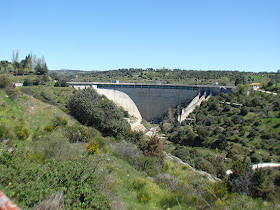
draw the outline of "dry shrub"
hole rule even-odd
[[[36,206],[35,206],[34,210],[54,210],[63,209],[63,193],[57,193],[52,195],[47,199],[42,202]]]

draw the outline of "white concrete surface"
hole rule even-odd
[[[131,116],[133,116],[138,119],[142,120],[142,117],[137,107],[132,99],[126,94],[120,91],[115,90],[111,89],[99,89],[97,88],[96,90],[98,94],[103,95],[104,95],[110,100],[111,100],[119,106],[123,107],[129,114]]]
[[[258,168],[262,168],[273,167],[280,167],[280,163],[258,163],[260,164],[256,164],[252,165],[252,169],[254,170]],[[231,169],[227,170],[226,172],[228,175],[233,173]]]

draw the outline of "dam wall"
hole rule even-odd
[[[164,84],[157,85],[153,84],[126,83],[102,83],[70,82],[70,85],[78,89],[79,87],[82,89],[88,87],[96,88],[98,91],[102,89],[105,90],[114,90],[119,92],[114,92],[110,91],[103,95],[107,96],[106,94],[111,94],[113,95],[107,98],[114,98],[115,103],[120,100],[122,100],[121,104],[125,108],[123,105],[130,102],[127,101],[123,98],[118,95],[120,91],[121,92],[126,94],[133,101],[140,113],[140,114],[145,120],[150,121],[154,119],[161,119],[168,111],[169,107],[177,107],[178,105],[187,106],[198,94],[215,95],[219,95],[222,91],[226,93],[231,92],[232,87],[213,86],[193,85],[186,85]]]

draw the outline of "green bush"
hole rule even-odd
[[[0,140],[10,139],[14,137],[14,133],[13,132],[9,126],[5,124],[1,124],[0,127]]]
[[[130,130],[130,126],[127,121],[123,119],[124,115],[121,109],[118,108],[114,103],[103,96],[102,97],[97,94],[95,90],[91,89],[85,89],[78,92],[68,101],[67,107],[72,115],[80,122],[85,125],[92,126],[102,131],[104,135],[109,136],[114,136],[114,137],[122,135],[126,135]]]
[[[161,198],[160,202],[160,206],[165,209],[171,208],[179,204],[183,204],[185,199],[184,198],[184,194],[182,192],[172,193],[170,192],[169,194],[164,196],[164,197]]]
[[[9,97],[13,100],[15,100],[20,94],[20,90],[17,88],[9,87],[5,89],[5,91]]]
[[[10,86],[10,82],[9,78],[4,75],[1,75],[0,78],[0,88],[8,88],[6,87]]]
[[[50,126],[46,126],[44,130],[48,132],[51,132],[55,129],[53,125],[48,125]]]
[[[61,117],[57,117],[53,120],[52,121],[52,125],[55,127],[62,126],[66,126],[68,123],[66,119]]]
[[[146,181],[139,179],[138,179],[132,182],[132,188],[138,191],[142,190],[146,185]]]
[[[19,139],[24,140],[28,138],[29,136],[29,132],[27,128],[25,128],[25,126],[23,122],[22,122],[19,124],[14,126],[14,130],[16,134]]]
[[[112,207],[109,200],[105,195],[101,193],[101,189],[104,190],[104,178],[96,172],[96,167],[98,167],[97,161],[90,158],[80,156],[63,161],[60,159],[48,159],[42,164],[30,160],[30,154],[16,150],[10,153],[7,149],[3,149],[0,155],[0,181],[2,186],[5,186],[5,192],[10,199],[17,203],[21,203],[23,209],[32,209],[39,203],[43,201],[53,194],[62,193],[63,205],[65,209],[108,209]]]
[[[83,126],[78,124],[75,124],[71,126],[67,126],[65,130],[65,135],[69,140],[69,141],[73,143],[76,142],[88,142],[92,139],[101,134],[100,133],[100,132],[93,128]]]
[[[145,191],[141,191],[137,193],[137,200],[140,202],[147,203],[151,200],[151,196],[150,193],[149,193]]]

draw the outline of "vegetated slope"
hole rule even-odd
[[[43,103],[29,96],[20,95],[18,99],[12,100],[5,95],[4,90],[0,90],[1,141],[0,170],[1,189],[22,208],[33,208],[38,204],[40,208],[48,204],[59,205],[67,209],[75,208],[124,209],[149,209],[170,208],[174,209],[191,207],[196,208],[221,208],[225,206],[237,209],[239,205],[244,207],[263,208],[264,202],[254,200],[246,196],[235,195],[229,196],[227,189],[222,183],[210,183],[208,179],[198,175],[187,168],[178,165],[162,158],[162,148],[160,140],[154,136],[151,140],[146,139],[141,133],[131,132],[121,138],[103,137],[101,133],[92,127],[82,126],[59,109],[51,105]]]
[[[102,209],[113,208],[126,208],[131,207],[139,209],[154,208],[166,205],[171,206],[177,206],[177,203],[165,204],[164,199],[169,196],[171,200],[176,198],[169,193],[161,183],[151,181],[142,175],[141,171],[145,171],[149,167],[150,173],[154,173],[157,160],[146,156],[132,143],[116,143],[113,137],[103,138],[97,130],[79,125],[66,114],[57,108],[26,95],[21,96],[14,101],[7,97],[4,91],[0,90],[1,100],[1,147],[0,164],[1,170],[0,177],[2,190],[21,207],[32,208],[39,203],[45,200],[41,205],[49,201],[63,206],[67,208],[98,208]],[[90,155],[87,151],[84,144],[72,144],[78,141],[88,141],[91,139],[98,143],[99,151]],[[174,165],[170,162],[166,162],[165,171],[171,176],[177,173],[182,173],[186,170]],[[186,178],[191,182],[200,182],[203,186],[210,185],[204,177],[197,178],[194,173],[186,171]],[[164,180],[175,181],[175,177],[165,177]],[[110,147],[109,143],[114,145],[114,153]],[[53,200],[61,196],[62,200]],[[108,201],[108,196],[112,202]]]
[[[280,162],[280,146],[279,148],[280,132],[280,101],[279,97],[271,94],[262,93],[257,91],[248,92],[250,86],[244,85],[239,85],[236,90],[229,94],[220,94],[219,96],[211,97],[209,101],[196,108],[189,117],[194,119],[193,121],[185,122],[181,126],[176,126],[176,111],[170,110],[169,114],[162,124],[162,128],[168,137],[169,141],[173,142],[177,144],[172,153],[197,168],[216,175],[221,178],[227,178],[225,171],[227,167],[231,168],[237,166],[245,168],[246,164],[251,164],[243,157],[249,157],[250,161],[254,163],[263,162]],[[278,170],[271,169],[271,170],[261,175],[272,181],[262,185],[269,188],[261,190],[269,190],[271,194],[267,193],[261,194],[255,193],[253,189],[255,185],[253,176],[258,175],[250,170],[245,173],[252,174],[246,177],[249,183],[243,185],[251,187],[248,192],[242,191],[257,197],[261,197],[264,199],[279,199],[278,189],[280,185],[278,181],[280,174]],[[231,175],[228,180],[235,179]],[[239,169],[238,173],[246,172]],[[239,174],[239,178],[243,176]],[[229,189],[233,189],[231,185]]]
[[[66,112],[68,112],[66,105],[68,101],[73,95],[73,94],[77,92],[77,90],[72,87],[53,87],[53,84],[49,83],[47,84],[49,85],[25,86],[19,87],[22,92],[32,96],[37,99],[49,104],[54,105]]]

